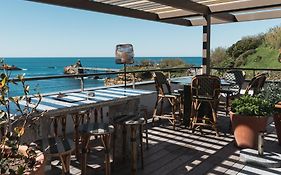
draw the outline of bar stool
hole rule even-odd
[[[192,92],[192,119],[191,124],[192,128],[192,132],[194,132],[195,128],[198,126],[202,134],[202,126],[210,126],[215,130],[216,136],[220,136],[219,135],[217,128],[217,108],[219,99],[218,99],[220,92],[220,80],[218,77],[210,75],[198,75],[194,77],[193,76],[191,88]],[[205,115],[200,115],[199,111],[201,107],[203,104],[210,108],[212,112],[211,111],[211,116],[207,118]]]
[[[39,140],[35,142],[40,150],[43,152],[46,157],[51,157],[49,158],[55,157],[59,157],[61,161],[62,165],[62,174],[69,174],[70,166],[70,157],[75,148],[73,141],[70,139],[66,138],[66,115],[63,115],[59,116],[54,116],[50,118],[51,122],[50,127],[53,123],[53,134],[54,136]],[[58,132],[58,127],[60,123],[61,129],[61,136]]]
[[[89,146],[91,136],[94,136],[95,139],[100,139],[104,148],[105,154],[105,173],[106,175],[110,175],[111,171],[110,164],[111,163],[110,156],[110,146],[111,136],[114,131],[114,127],[113,126],[106,123],[104,123],[103,111],[103,107],[98,107],[87,110],[85,110],[74,113],[72,113],[72,117],[74,124],[74,136],[76,148],[76,156],[78,157],[80,153],[79,150],[79,145],[81,142],[82,151],[81,170],[81,174],[86,174],[87,153],[90,146],[90,144]]]
[[[82,142],[82,154],[81,169],[82,173],[80,174],[85,174],[86,172],[87,153],[87,149],[89,145],[90,138],[91,136],[95,136],[96,138],[101,139],[104,148],[105,154],[105,173],[106,175],[110,175],[111,174],[111,170],[110,163],[111,163],[110,156],[110,145],[111,137],[114,131],[114,127],[111,125],[104,123],[86,123],[88,124],[84,124],[79,127],[79,133],[81,134]]]
[[[81,139],[79,133],[79,126],[87,123],[88,125],[91,121],[91,112],[93,111],[94,114],[92,118],[94,118],[92,122],[96,123],[99,122],[103,123],[103,109],[102,107],[99,107],[91,109],[85,110],[84,110],[76,112],[69,114],[73,117],[72,118],[74,125],[74,131],[73,136],[75,143],[75,152],[77,159],[79,155],[79,143],[81,143]],[[98,120],[99,119],[101,120]]]
[[[130,139],[131,155],[130,153],[131,161],[131,174],[136,174],[137,160],[137,137],[136,139],[137,133],[138,128],[139,130],[140,148],[141,162],[141,166],[142,170],[144,168],[143,157],[143,126],[147,124],[147,118],[136,118],[136,115],[122,115],[124,116],[119,116],[114,122],[114,123],[116,130],[121,127],[123,132],[122,133],[122,141],[123,139],[122,150],[123,160],[125,160],[126,147],[127,143],[127,129],[131,130],[130,131]],[[116,133],[115,131],[113,138],[113,154],[115,160],[116,140]],[[148,147],[147,125],[146,127],[146,137],[147,149]]]

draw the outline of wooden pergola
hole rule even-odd
[[[211,24],[221,24],[233,22],[238,22],[258,20],[281,18],[281,0],[26,0],[37,2],[61,6],[92,11],[129,17],[177,25],[186,26],[203,26],[203,52],[202,56],[203,60],[202,63],[203,73],[210,73],[210,42]]]

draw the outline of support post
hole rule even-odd
[[[204,17],[207,23],[207,25],[203,26],[203,45],[202,62],[202,70],[201,74],[210,74],[210,44],[211,26],[211,15],[207,14],[203,16]]]
[[[81,77],[80,81],[81,87],[81,91],[84,91],[84,77]]]
[[[126,62],[124,65],[124,76],[125,80],[124,78],[125,83],[125,87],[126,89],[126,84],[127,86],[126,81],[127,81],[126,78]]]

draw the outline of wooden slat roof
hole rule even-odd
[[[27,0],[31,1],[56,5],[67,7],[99,12],[123,16],[154,21],[186,26],[201,26],[207,24],[203,16],[207,15],[211,15],[211,24],[220,24],[232,22],[238,22],[269,19],[281,18],[281,0]]]

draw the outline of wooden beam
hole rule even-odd
[[[208,8],[207,6],[188,0],[148,0],[150,1],[165,5],[170,6],[176,8],[185,10],[190,11],[201,14],[209,14],[210,12],[209,6]]]
[[[211,6],[209,7],[212,14],[218,13],[235,12],[241,12],[247,10],[257,10],[265,8],[270,8],[274,7],[281,6],[281,0],[253,0],[251,1],[239,1],[231,3],[228,3]]]
[[[76,9],[80,9],[84,10],[93,11],[110,14],[122,16],[148,20],[153,21],[161,22],[178,25],[184,26],[188,26],[188,24],[192,24],[187,20],[183,19],[164,20],[160,20],[158,15],[153,13],[146,12],[138,10],[121,7],[103,3],[93,1],[85,0],[25,0],[39,3],[43,3],[65,7],[73,8]]]
[[[261,20],[272,19],[281,18],[281,8],[280,10],[268,11],[264,11],[253,13],[238,14],[236,15],[235,16],[237,20],[236,22],[254,21]],[[201,18],[203,19],[190,20],[192,26],[199,26],[206,25],[206,23],[205,19]],[[214,24],[223,24],[228,23],[228,22],[214,18],[211,19],[213,25]]]
[[[148,0],[150,1],[169,6],[180,9],[193,12],[199,14],[203,15],[207,15],[211,14],[211,12],[208,6],[203,5],[192,1],[190,0]],[[214,15],[213,17],[223,20],[227,21],[234,22],[236,21],[235,16],[231,15],[233,14],[224,13],[222,16],[222,14],[218,15]],[[179,12],[182,13],[188,13],[184,15],[191,14],[188,12]],[[178,16],[177,13],[180,13],[176,11],[174,15]],[[164,19],[163,16],[164,16],[162,13],[162,18],[160,15],[161,20],[162,19]],[[167,18],[173,18],[173,16],[171,16]],[[194,15],[193,13],[192,15]]]

